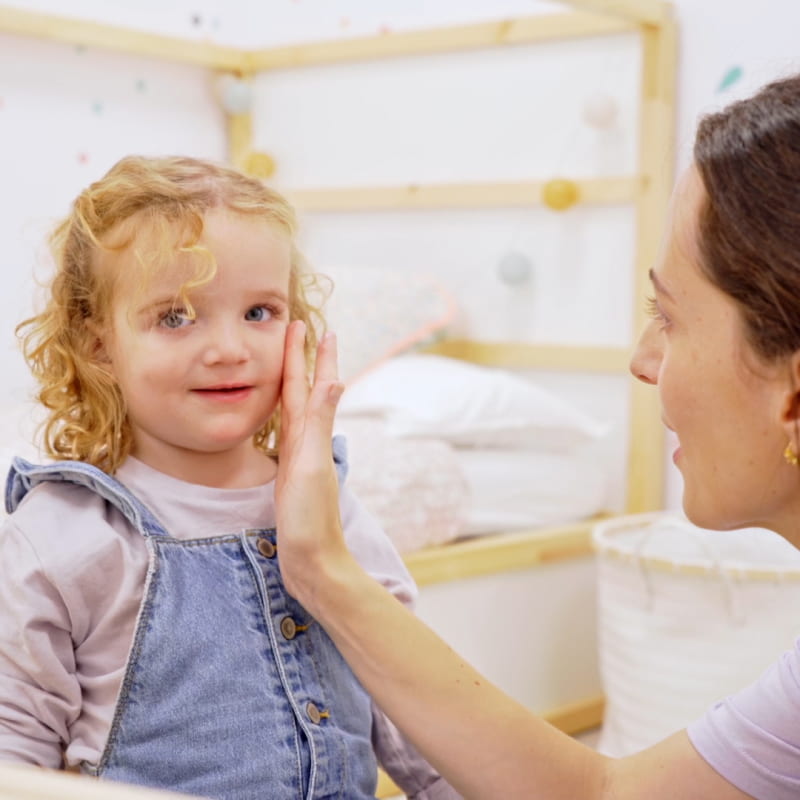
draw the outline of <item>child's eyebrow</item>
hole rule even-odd
[[[289,297],[287,293],[278,289],[255,289],[249,292],[246,299],[248,303],[257,303],[268,302],[277,303],[284,306],[289,306]]]
[[[651,268],[648,273],[650,279],[656,292],[664,296],[669,300],[674,302],[674,299],[672,295],[662,282],[653,269]]]
[[[135,316],[147,316],[168,310],[182,307],[183,304],[180,297],[176,296],[160,297],[148,300],[143,303],[132,303],[128,312]]]

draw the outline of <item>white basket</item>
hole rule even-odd
[[[597,524],[593,535],[598,561],[598,618],[599,660],[607,703],[598,750],[619,757],[642,749],[685,727],[711,704],[750,683],[793,642],[800,631],[800,552],[775,534],[759,529],[725,532],[702,530],[675,515],[660,513],[621,517]]]

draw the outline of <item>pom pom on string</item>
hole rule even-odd
[[[235,115],[248,113],[251,109],[253,101],[253,95],[252,88],[247,80],[230,73],[225,73],[217,77],[216,88],[219,101],[224,110],[229,114]]]
[[[558,211],[563,211],[568,209],[577,203],[580,195],[578,186],[574,181],[566,179],[552,179],[543,185],[542,194],[543,203],[549,208]]]
[[[244,165],[244,171],[249,175],[257,178],[264,179],[271,177],[275,173],[276,165],[274,159],[267,153],[259,151],[253,151],[247,155]]]
[[[510,251],[503,255],[498,264],[497,268],[498,278],[510,287],[516,287],[524,285],[530,282],[532,273],[532,262],[528,256],[518,251]]]
[[[587,98],[584,104],[582,116],[587,125],[597,130],[607,130],[613,128],[617,120],[618,112],[617,102],[610,96],[603,93],[599,93]]]

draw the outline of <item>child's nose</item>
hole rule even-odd
[[[218,363],[241,363],[249,358],[249,352],[244,332],[240,325],[233,323],[221,322],[212,326],[209,331],[209,335],[204,356],[204,360],[207,365],[212,365]]]
[[[634,377],[643,382],[655,385],[658,381],[658,376],[663,355],[662,349],[654,321],[651,321],[642,333],[632,356],[629,368]]]

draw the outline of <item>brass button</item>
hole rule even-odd
[[[313,702],[309,702],[306,707],[306,712],[309,719],[313,724],[318,725],[322,719],[322,715],[319,709]]]
[[[267,558],[273,558],[276,553],[276,546],[268,539],[264,538],[260,538],[257,543],[257,548],[261,555]]]
[[[287,616],[282,619],[280,623],[280,630],[285,639],[290,640],[294,638],[298,630],[298,628],[295,622],[291,617]]]

